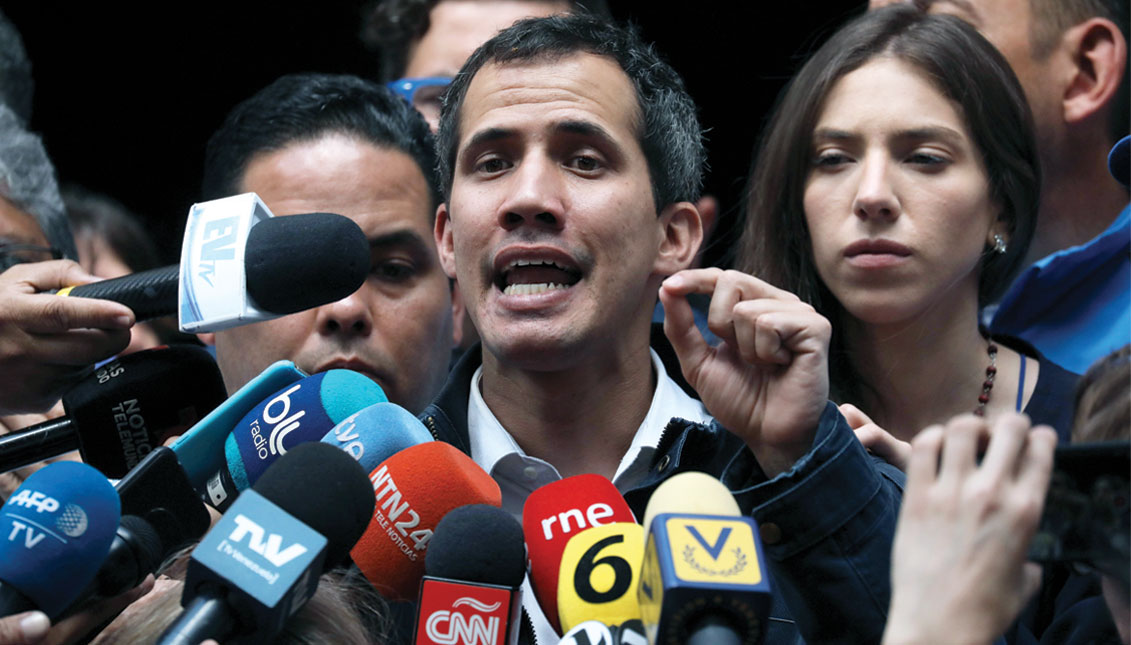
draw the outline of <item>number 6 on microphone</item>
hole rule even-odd
[[[619,625],[627,620],[640,618],[637,590],[643,558],[643,528],[637,523],[620,522],[586,529],[569,540],[563,552],[558,579],[558,612],[563,633],[585,620],[596,620],[607,625]]]

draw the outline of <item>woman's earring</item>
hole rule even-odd
[[[994,243],[993,249],[996,253],[1001,254],[1006,253],[1007,249],[1007,244],[1004,238],[999,234],[994,233],[993,237]]]

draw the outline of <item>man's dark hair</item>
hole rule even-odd
[[[20,119],[24,126],[31,121],[34,86],[31,64],[16,26],[0,11],[0,101],[7,105]]]
[[[647,162],[657,212],[670,203],[698,200],[705,163],[705,151],[695,105],[678,74],[657,55],[652,46],[643,42],[633,27],[623,28],[590,16],[575,14],[523,20],[501,32],[474,52],[457,75],[445,95],[437,141],[440,180],[446,198],[450,193],[460,135],[459,129],[461,108],[469,86],[476,73],[487,64],[550,63],[577,54],[591,54],[608,57],[618,63],[634,86],[639,111],[635,117],[638,140]]]
[[[434,142],[426,122],[412,107],[384,87],[354,76],[306,73],[285,75],[236,106],[209,140],[206,150],[202,193],[205,201],[238,194],[248,164],[258,154],[279,150],[294,143],[314,141],[328,134],[339,134],[360,139],[375,146],[404,152],[417,163],[428,184],[434,207],[439,204],[440,194],[436,180]]]
[[[366,47],[378,54],[380,79],[384,82],[392,81],[402,77],[407,67],[409,52],[413,44],[423,38],[430,27],[430,11],[443,0],[377,0],[364,8],[361,39]],[[573,12],[582,11],[607,19],[611,17],[606,0],[526,0],[530,2],[563,2],[568,4]]]

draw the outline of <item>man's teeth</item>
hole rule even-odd
[[[566,289],[567,285],[556,283],[537,283],[533,284],[512,284],[507,286],[504,290],[504,295],[531,295],[540,294],[551,290],[562,289]]]
[[[511,263],[508,268],[522,267],[527,266],[549,266],[557,268],[562,268],[554,262],[550,260],[532,260],[520,259]]]

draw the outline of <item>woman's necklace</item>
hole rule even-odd
[[[972,413],[978,416],[984,416],[986,406],[989,401],[991,392],[993,388],[996,374],[996,358],[998,347],[991,341],[987,341],[987,352],[989,359],[989,364],[985,371],[986,377],[982,386],[982,390],[978,398],[978,404]]]

